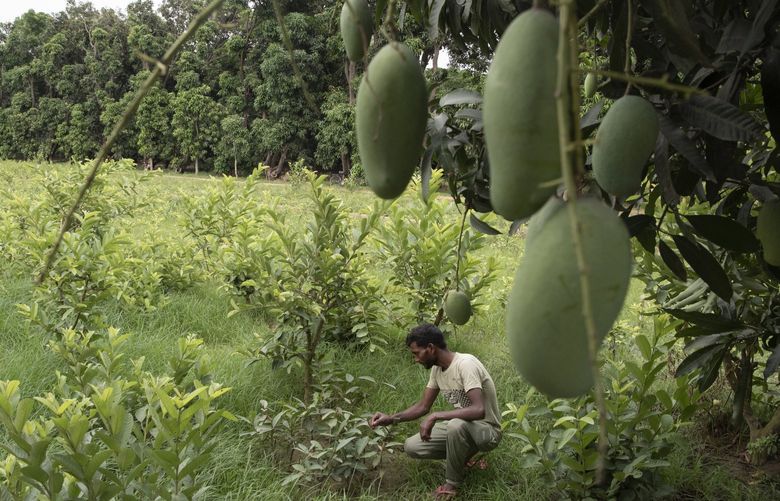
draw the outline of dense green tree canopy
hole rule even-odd
[[[342,169],[342,152],[349,158],[354,153],[352,144],[333,146],[334,134],[349,127],[346,122],[326,119],[326,111],[310,104],[327,102],[334,91],[344,98],[342,113],[350,114],[349,88],[360,69],[348,71],[337,27],[338,1],[279,1],[296,64],[306,84],[309,100],[297,78],[271,2],[230,0],[185,46],[157,88],[146,99],[132,125],[122,135],[110,154],[135,159],[140,163],[179,168],[193,167],[248,173],[262,160],[281,172],[286,163],[302,157],[312,164],[316,160],[324,170]],[[203,0],[164,0],[156,10],[151,0],[138,0],[128,5],[126,14],[93,7],[92,3],[72,0],[64,11],[52,15],[30,11],[0,29],[0,157],[14,159],[67,160],[93,158],[136,90],[161,55],[205,4]],[[318,134],[321,123],[336,127],[325,135],[331,143],[319,148]],[[240,118],[225,121],[226,114]]]

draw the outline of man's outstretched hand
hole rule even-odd
[[[393,424],[393,420],[391,416],[385,414],[380,412],[376,412],[369,420],[369,426],[373,429],[379,426],[387,426]]]

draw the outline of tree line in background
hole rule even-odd
[[[239,173],[249,173],[260,162],[270,166],[272,174],[278,175],[288,163],[299,158],[323,171],[349,172],[356,152],[353,126],[354,92],[364,66],[347,61],[337,25],[342,2],[334,0],[279,0],[289,41],[288,48],[271,2],[258,0],[228,0],[218,14],[206,23],[180,53],[163,78],[142,103],[130,126],[125,129],[112,151],[114,158],[133,158],[148,166]],[[80,160],[92,158],[157,60],[203,6],[206,0],[163,0],[157,10],[151,0],[137,0],[129,4],[124,14],[110,9],[95,9],[91,3],[68,0],[65,10],[54,15],[29,11],[11,23],[0,24],[0,158],[45,161]],[[410,18],[399,26],[426,65],[438,50],[423,27]],[[451,87],[477,86],[479,74],[452,70],[461,77]],[[442,80],[448,71],[440,69],[433,77]],[[301,74],[306,88],[301,87],[295,71]]]

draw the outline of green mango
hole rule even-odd
[[[551,216],[565,205],[562,199],[555,197],[550,197],[540,210],[535,213],[529,220],[526,232],[525,243],[525,247],[527,248],[531,245],[533,241],[542,230],[546,222]]]
[[[340,31],[348,58],[352,61],[357,62],[363,59],[370,42],[373,31],[372,15],[366,0],[346,0],[342,7],[340,18]]]
[[[586,98],[590,98],[594,96],[596,92],[597,88],[597,79],[596,75],[592,73],[588,73],[585,78],[584,83],[584,94]]]
[[[575,253],[568,206],[551,215],[525,251],[516,273],[507,305],[506,330],[514,363],[521,375],[541,392],[551,397],[575,397],[588,391],[593,384],[589,355],[586,324],[583,316],[580,277]],[[628,232],[620,217],[600,201],[593,199],[580,199],[576,205],[583,250],[589,273],[588,278],[593,318],[599,345],[621,311],[631,276],[632,259]]]
[[[628,95],[616,100],[605,116],[597,131],[592,153],[592,162],[595,179],[604,190],[615,196],[627,196],[637,192],[640,187],[642,171],[649,156],[654,150],[659,130],[658,118],[652,105],[640,96]]]
[[[444,311],[448,318],[456,325],[463,325],[468,322],[472,314],[472,309],[470,300],[467,294],[461,291],[456,291],[452,290],[445,295],[444,306]]]
[[[762,244],[763,250],[763,255],[766,262],[773,266],[780,266],[780,200],[776,199],[764,203],[758,214],[756,235]]]
[[[356,107],[356,125],[359,156],[369,187],[382,199],[393,199],[403,193],[420,159],[427,122],[427,88],[421,67],[412,51],[404,43],[392,42],[382,48],[372,59],[358,89]]]
[[[561,178],[561,167],[556,100],[558,21],[549,11],[532,7],[520,15],[511,23],[500,39],[486,78],[483,108],[484,130],[490,169],[490,199],[495,212],[510,220],[528,217],[543,205],[555,190],[554,180]]]

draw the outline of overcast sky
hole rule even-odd
[[[53,13],[60,12],[65,10],[66,0],[0,0],[0,22],[10,22],[24,13],[31,9],[40,12]],[[125,11],[127,5],[134,0],[91,0],[92,5],[96,8],[110,7],[116,10],[120,10]],[[160,3],[156,0],[155,5]]]

